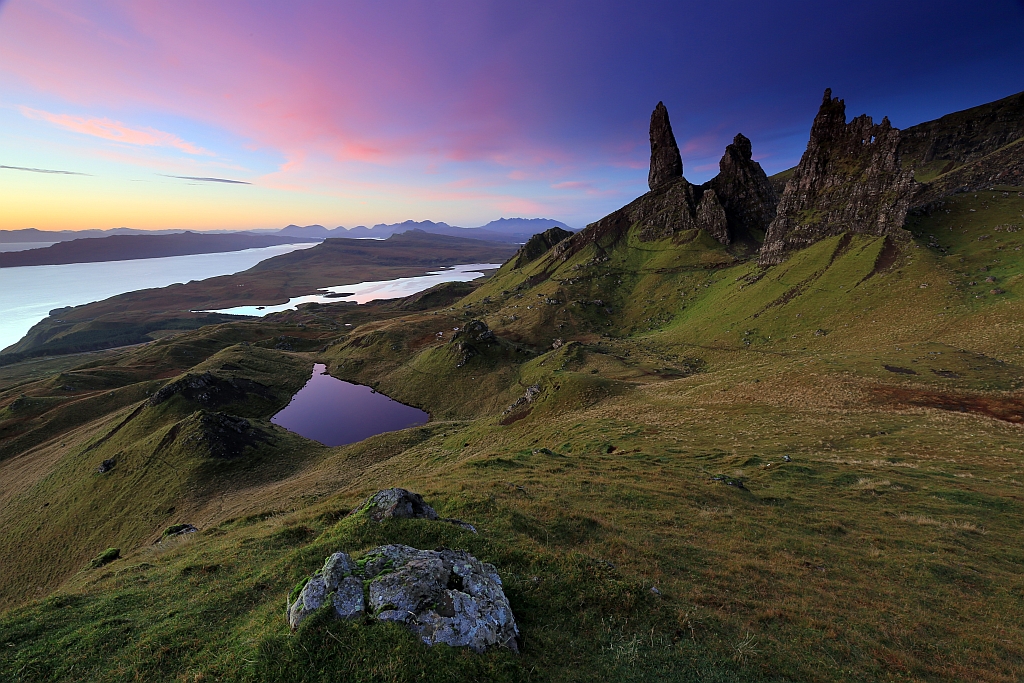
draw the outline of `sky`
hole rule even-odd
[[[123,226],[144,229],[254,229],[318,223],[330,227],[430,219],[472,227],[500,217],[546,217],[580,228],[646,192],[649,115],[658,101],[666,102],[689,180],[701,183],[715,175],[724,147],[740,131],[752,140],[755,157],[770,175],[797,163],[825,87],[846,100],[848,117],[864,113],[905,127],[1024,90],[1024,0],[862,0],[856,3],[825,0],[610,1],[348,0],[0,0],[0,229],[102,229]]]

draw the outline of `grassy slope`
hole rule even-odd
[[[219,340],[202,342],[204,330],[126,352],[119,363],[93,369],[105,377],[153,362],[142,378],[122,372],[123,409],[51,437],[29,454],[0,461],[0,482],[19,459],[36,463],[32,482],[11,493],[0,527],[17,538],[0,549],[42,576],[52,562],[64,568],[39,602],[22,572],[6,573],[0,586],[7,604],[21,604],[0,619],[0,671],[12,680],[1014,680],[1023,666],[1021,196],[1015,190],[956,196],[932,215],[911,217],[915,247],[896,255],[882,239],[834,238],[795,255],[781,266],[762,272],[696,233],[652,244],[626,237],[605,262],[586,249],[564,263],[542,258],[518,272],[506,267],[462,301],[433,312],[395,311],[339,337],[339,306],[277,316],[280,327],[329,346],[315,355],[268,349],[281,334],[236,324],[216,328]],[[358,551],[386,542],[463,547],[496,564],[524,634],[523,655],[487,654],[421,646],[401,629],[316,620],[290,636],[283,619],[283,598],[298,579],[315,569],[329,551]],[[149,408],[87,456],[81,454],[134,406],[128,394],[152,379],[200,363],[216,374],[250,376],[287,395],[315,359],[329,363],[333,374],[377,385],[389,395],[429,409],[435,420],[421,427],[330,450],[275,430],[277,442],[251,450],[245,460],[217,463],[185,448],[173,454],[170,468],[144,465],[162,434],[197,407],[180,402]],[[365,494],[400,484],[424,494],[441,514],[469,520],[482,532],[475,536],[451,526],[407,521],[372,528],[342,518]],[[500,335],[461,367],[452,328],[484,319]],[[20,392],[35,411],[54,410],[47,402],[65,378],[22,386],[0,395],[0,410],[8,411]],[[542,387],[540,397],[512,423],[501,412],[532,383]],[[161,528],[173,522],[196,522],[201,534],[152,546]],[[104,480],[92,473],[101,451],[124,453],[128,466]],[[113,544],[126,556],[100,569],[84,569],[90,558]],[[229,408],[265,419],[270,404],[247,403]],[[80,524],[65,558],[51,549],[68,542],[62,524]],[[63,521],[37,508],[60,495]],[[251,333],[254,346],[230,346]]]

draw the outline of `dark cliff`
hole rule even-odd
[[[808,146],[786,187],[762,246],[759,263],[766,266],[782,262],[791,251],[802,248],[828,237],[846,232],[887,236],[901,240],[910,238],[902,228],[916,184],[911,171],[901,169],[897,152],[900,141],[900,131],[892,127],[886,117],[877,125],[865,114],[847,123],[844,100],[831,98],[831,90],[826,90],[821,106],[812,126]]]

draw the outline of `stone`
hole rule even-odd
[[[116,459],[106,459],[98,466],[97,471],[99,473],[106,473],[112,470],[116,465]]]
[[[403,545],[393,544],[373,548],[356,564],[343,552],[333,553],[325,562],[323,568],[302,583],[288,605],[287,616],[290,628],[296,629],[306,617],[330,601],[336,619],[357,619],[369,614],[377,621],[402,623],[428,645],[441,643],[482,652],[491,647],[506,647],[518,652],[518,629],[499,576],[494,566],[480,561],[465,551],[445,549],[421,550]]]
[[[678,147],[671,126],[667,109],[663,102],[659,102],[651,115],[650,128],[650,135],[651,157],[649,175],[649,189],[654,190],[683,176],[683,165]]]
[[[513,268],[520,268],[537,259],[561,241],[571,236],[573,233],[562,229],[556,226],[538,234],[533,235],[519,250],[513,258]]]
[[[362,580],[352,574],[356,566],[346,553],[339,552],[331,555],[325,561],[324,566],[302,584],[297,594],[290,599],[287,612],[287,616],[290,628],[294,631],[306,617],[322,607],[329,597],[337,618],[354,619],[363,616],[365,612],[365,600]]]
[[[774,219],[769,226],[759,257],[759,265],[766,266],[781,263],[794,251],[835,235],[851,233],[885,236],[899,243],[908,243],[912,237],[903,227],[910,201],[917,188],[912,172],[901,170],[897,152],[901,133],[885,118],[877,125],[865,114],[847,123],[845,104],[827,89],[813,123],[807,148],[785,188]]]
[[[554,257],[564,262],[588,246],[595,249],[597,262],[608,260],[604,249],[625,236],[635,225],[640,241],[653,241],[668,238],[685,231],[703,229],[725,246],[737,239],[759,239],[775,216],[779,197],[760,165],[753,160],[750,141],[741,134],[736,136],[720,162],[720,174],[700,187],[693,185],[682,176],[682,164],[664,105],[660,104],[651,117],[651,169],[649,178],[650,192],[555,245],[551,250]]]
[[[353,514],[364,511],[372,521],[378,522],[388,519],[422,519],[437,520],[438,516],[435,510],[423,500],[421,495],[400,488],[390,488],[376,493],[360,506],[356,510]]]

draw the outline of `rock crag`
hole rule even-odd
[[[650,189],[654,190],[683,176],[683,165],[681,157],[670,123],[667,109],[663,103],[659,102],[652,113],[650,127],[651,158],[648,183]]]
[[[329,556],[320,570],[297,586],[288,602],[287,619],[293,631],[313,612],[330,603],[335,618],[356,619],[368,616],[377,621],[402,623],[428,646],[442,643],[456,647],[468,647],[478,653],[492,647],[506,647],[518,653],[518,628],[495,566],[480,561],[465,551],[445,549],[420,550],[404,545],[385,545],[372,549],[357,562],[342,551]]]
[[[844,100],[832,97],[828,88],[812,127],[808,146],[788,183],[778,206],[776,218],[770,224],[760,253],[759,264],[766,266],[781,263],[794,250],[803,248],[828,237],[847,232],[884,236],[900,241],[908,240],[910,236],[902,227],[916,186],[912,172],[900,169],[897,151],[900,141],[900,131],[892,127],[886,117],[877,125],[865,114],[847,123]]]

